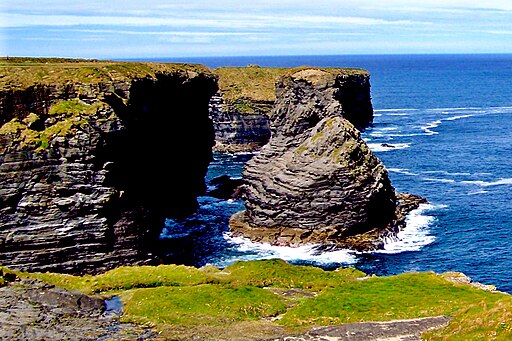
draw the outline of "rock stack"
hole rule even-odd
[[[382,235],[392,233],[403,216],[397,216],[397,197],[388,177],[387,170],[377,157],[371,152],[353,123],[359,124],[372,108],[369,96],[359,96],[352,91],[352,96],[347,96],[347,84],[361,84],[367,82],[367,74],[348,74],[336,69],[305,69],[283,77],[277,84],[277,100],[271,115],[272,136],[268,144],[247,165],[243,174],[244,184],[242,190],[247,209],[234,215],[230,223],[232,233],[236,236],[244,236],[256,241],[278,245],[297,246],[307,244],[330,244],[362,250],[382,248]]]

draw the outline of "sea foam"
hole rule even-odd
[[[301,262],[307,262],[319,266],[339,263],[344,264],[354,264],[356,261],[356,257],[353,251],[347,250],[319,251],[320,245],[309,245],[297,247],[276,246],[264,243],[257,243],[243,237],[232,237],[230,233],[226,232],[223,237],[238,250],[237,251],[243,253],[242,255],[237,255],[236,259],[250,260],[278,258],[288,261]],[[229,264],[230,260],[224,260]]]
[[[406,216],[406,227],[398,233],[396,238],[386,240],[385,243],[384,250],[375,251],[375,253],[383,253],[394,254],[409,251],[418,251],[427,245],[435,241],[435,237],[431,235],[429,227],[434,223],[435,217],[426,213],[426,212],[447,207],[443,205],[420,204],[419,208],[412,211]]]

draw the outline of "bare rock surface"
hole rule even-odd
[[[128,340],[147,340],[152,339],[156,336],[150,329],[132,324],[119,322],[119,316],[115,313],[106,311],[103,299],[65,290],[36,280],[18,279],[8,285],[0,287],[0,340]]]

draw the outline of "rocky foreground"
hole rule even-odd
[[[406,214],[425,200],[414,196],[395,193],[383,164],[369,149],[353,124],[360,124],[362,117],[368,117],[369,99],[363,95],[346,96],[345,83],[359,80],[361,88],[367,80],[364,75],[347,75],[337,69],[305,69],[283,77],[277,84],[277,100],[270,116],[271,120],[272,138],[259,154],[249,161],[243,174],[244,185],[242,191],[247,210],[233,215],[230,224],[232,234],[248,237],[254,241],[270,243],[275,245],[330,244],[364,251],[382,248],[384,237],[393,236],[404,224]]]

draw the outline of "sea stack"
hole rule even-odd
[[[363,71],[336,69],[304,69],[282,77],[276,84],[277,99],[270,116],[272,136],[268,144],[247,164],[243,174],[244,183],[242,191],[247,210],[236,213],[231,219],[230,225],[233,235],[247,237],[254,241],[264,242],[276,245],[297,246],[307,244],[330,244],[364,250],[382,248],[382,236],[392,233],[396,223],[404,217],[397,216],[398,200],[384,166],[361,138],[356,125],[360,127],[371,120],[372,112],[369,89],[369,75]]]

